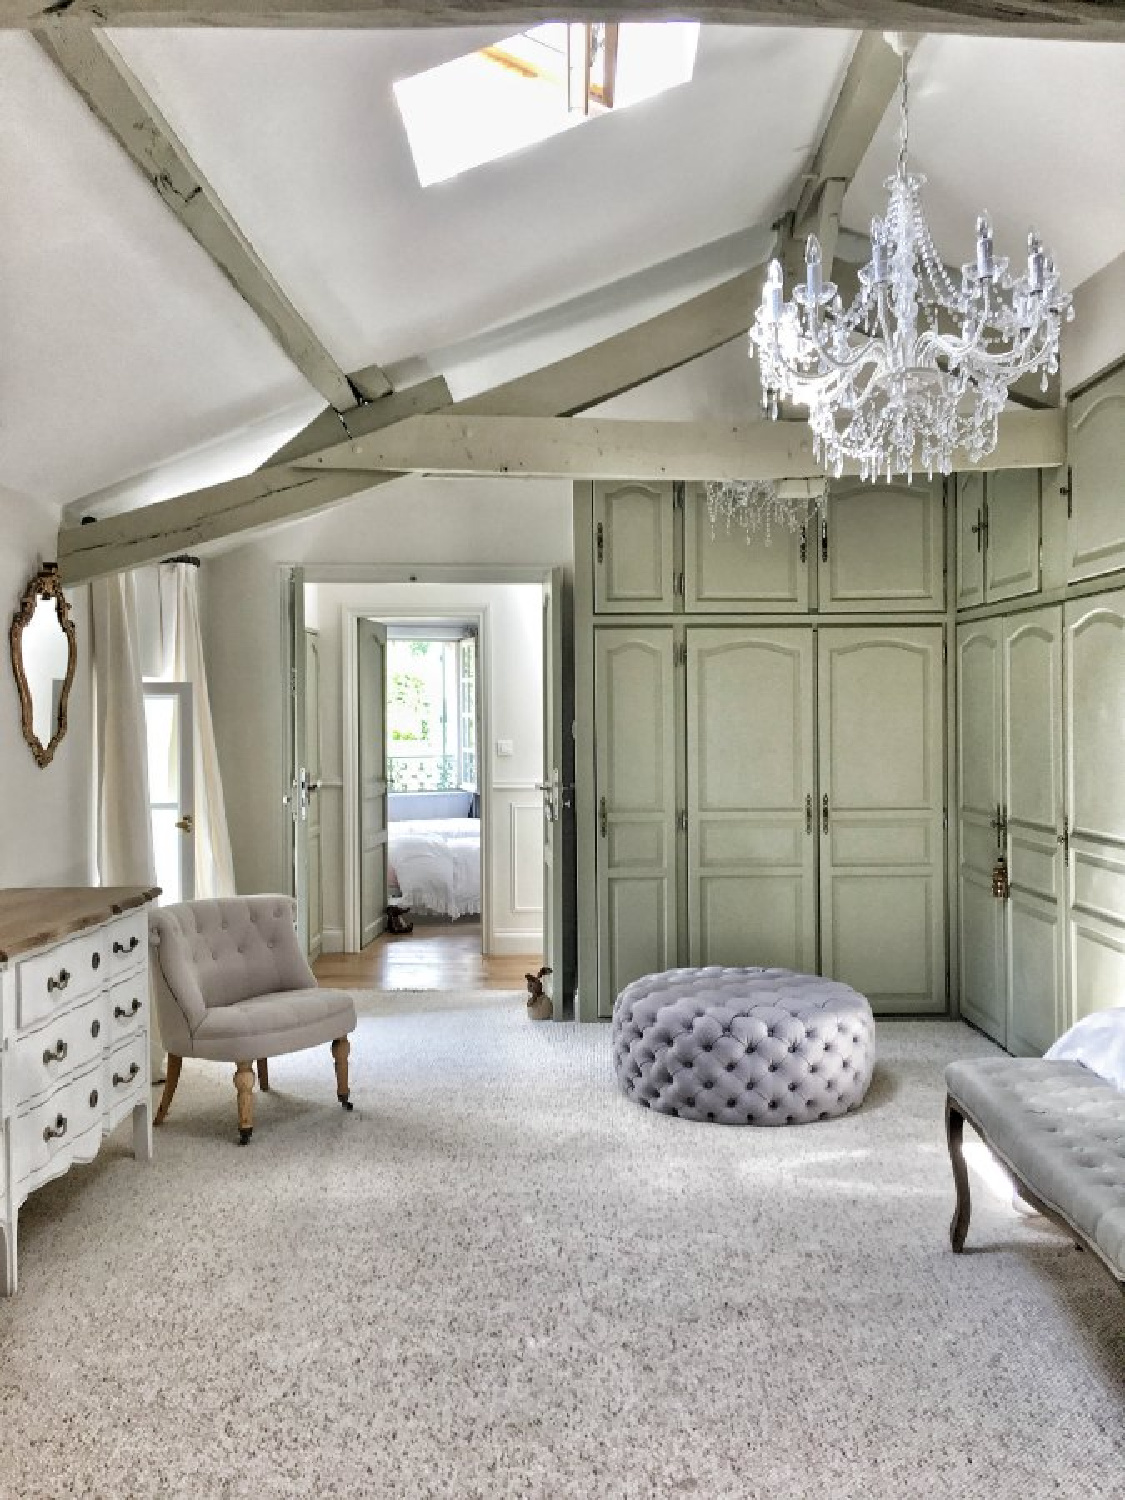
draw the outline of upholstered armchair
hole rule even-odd
[[[185,1056],[234,1063],[240,1145],[249,1142],[253,1127],[254,1058],[260,1090],[268,1090],[268,1058],[322,1044],[330,1044],[335,1067],[337,1096],[344,1109],[351,1110],[348,1075],[349,1035],[358,1024],[354,1002],[348,993],[319,986],[300,949],[295,929],[295,902],[287,895],[260,895],[188,902],[150,909],[153,986],[162,1040],[168,1052],[165,1088],[154,1123],[159,1126],[166,1120]]]

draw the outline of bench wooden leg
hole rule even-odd
[[[251,1139],[253,1127],[253,1091],[255,1079],[253,1064],[249,1061],[241,1061],[236,1064],[234,1081],[237,1094],[239,1145],[245,1145]]]
[[[331,1050],[335,1067],[338,1100],[346,1110],[351,1110],[348,1063],[350,1051],[350,1041],[346,1036],[332,1041]]]
[[[950,1240],[953,1251],[958,1254],[962,1251],[967,1235],[971,1211],[971,1199],[968,1173],[963,1153],[964,1116],[951,1097],[947,1096],[945,1113],[947,1141],[956,1191],[956,1205],[950,1227]]]
[[[182,1065],[182,1057],[170,1054],[167,1056],[164,1088],[154,1122],[154,1126],[161,1126],[166,1119],[180,1076]]]

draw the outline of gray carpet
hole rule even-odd
[[[521,997],[365,996],[353,1051],[354,1114],[337,1108],[327,1056],[276,1059],[250,1148],[235,1146],[234,1092],[225,1067],[189,1063],[150,1170],[134,1165],[120,1131],[95,1162],[33,1195],[21,1213],[21,1294],[0,1309],[0,1493],[5,1497],[481,1497],[696,1497],[700,1500],[1026,1499],[1125,1495],[1125,1300],[1102,1270],[1057,1232],[978,1190],[968,1255],[952,1257],[945,1237],[953,1199],[943,1136],[941,1070],[947,1059],[993,1050],[965,1026],[943,1023],[880,1023],[877,1077],[863,1111],[840,1121],[770,1131],[691,1124],[640,1110],[614,1087],[607,1028],[529,1024]]]

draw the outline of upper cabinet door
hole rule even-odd
[[[1072,402],[1068,409],[1068,455],[1071,474],[1069,537],[1069,575],[1072,580],[1094,577],[1125,566],[1125,368],[1103,380]]]
[[[958,518],[957,545],[957,608],[970,608],[984,603],[984,550],[986,530],[985,476],[981,471],[959,474],[956,481]]]
[[[594,485],[594,605],[596,612],[630,612],[655,613],[672,612],[674,600],[674,519],[672,483],[600,482]]]
[[[833,487],[820,541],[820,609],[826,611],[889,611],[938,610],[944,607],[943,481],[921,479],[909,485],[902,483],[863,484],[852,480]]]
[[[792,532],[784,527],[773,527],[768,538],[761,530],[748,534],[737,526],[728,527],[721,517],[712,522],[704,483],[691,483],[686,486],[685,533],[685,591],[687,611],[700,612],[745,611],[749,609],[776,612],[806,612],[809,592],[808,552],[815,521]]]
[[[1037,469],[995,471],[988,477],[988,491],[986,545],[984,551],[985,597],[990,602],[1036,593],[1040,587],[1040,550],[1041,472]]]

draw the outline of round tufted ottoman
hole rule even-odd
[[[630,1098],[650,1108],[689,1119],[730,1124],[782,1125],[831,1118],[858,1107],[867,1092],[874,1064],[873,1016],[867,999],[846,985],[829,979],[780,969],[708,967],[676,969],[643,977],[628,985],[616,999],[613,1018],[613,1053],[618,1082]]]

